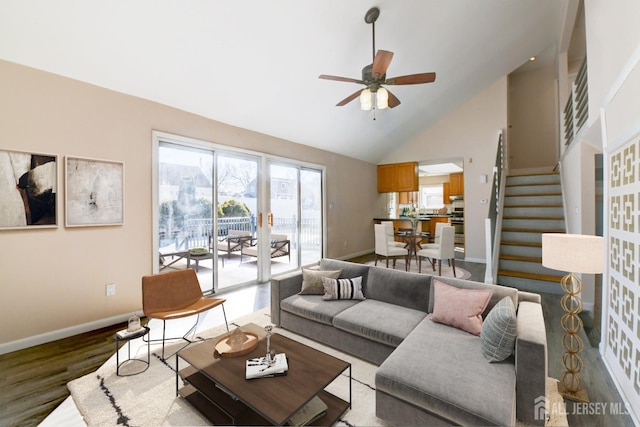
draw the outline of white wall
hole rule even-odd
[[[637,19],[640,15],[640,3],[636,0],[584,0],[587,50],[589,93],[589,102],[590,124],[599,118],[599,111],[608,93],[619,77],[621,71],[631,56],[640,38],[640,26]]]
[[[509,76],[508,91],[509,127],[508,132],[510,169],[523,169],[552,168],[558,161],[556,150],[558,135],[556,117],[556,106],[555,67],[551,65],[536,68],[530,71],[513,73]]]
[[[569,232],[592,234],[595,220],[588,211],[593,204],[590,194],[584,194],[593,184],[593,154],[602,148],[604,152],[604,229],[605,251],[602,298],[601,353],[615,384],[625,400],[634,422],[640,425],[640,320],[640,293],[638,261],[640,252],[640,125],[640,28],[637,24],[637,18],[640,14],[640,2],[633,0],[608,1],[602,0],[584,0],[585,4],[589,95],[589,118],[586,131],[565,152],[562,159],[563,179],[567,182],[568,208],[579,205],[582,212],[577,215],[570,212],[568,220]]]
[[[481,198],[489,199],[491,195],[491,184],[480,184],[480,174],[492,175],[492,171],[495,161],[498,139],[498,130],[506,128],[507,106],[507,78],[504,77],[452,113],[381,161],[380,164],[409,161],[420,161],[455,158],[464,158],[465,218],[465,259],[469,261],[485,262],[484,220],[488,213],[488,204],[480,204]]]

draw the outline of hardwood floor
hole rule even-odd
[[[66,383],[94,371],[113,355],[115,346],[112,336],[116,331],[123,328],[124,323],[63,339],[0,356],[0,379],[2,386],[0,397],[0,426],[36,426],[69,395]],[[566,410],[570,426],[634,426],[631,418],[625,414],[615,415],[605,410],[603,414],[593,413],[602,409],[601,404],[607,403],[609,409],[616,408],[624,410],[624,405],[604,365],[597,348],[589,346],[589,342],[584,334],[585,348],[582,353],[585,366],[582,375],[591,400],[598,405],[579,407],[570,402],[565,403]],[[562,334],[560,319],[562,312],[558,295],[543,294],[543,307],[547,332],[549,376],[560,378],[563,370],[561,359],[563,351],[561,344]],[[230,320],[269,306],[269,284],[261,284],[217,294],[227,299],[225,306],[227,316]],[[455,265],[472,272],[471,280],[484,281],[484,265],[457,260]],[[373,254],[351,259],[355,262],[366,262],[374,259]],[[210,321],[220,322],[220,314],[215,314]],[[200,330],[208,326],[200,325]]]
[[[94,371],[114,354],[115,346],[112,336],[117,331],[127,326],[124,324],[118,324],[110,327],[58,340],[0,356],[0,379],[3,385],[0,400],[0,426],[35,426],[40,422],[69,395],[66,383]]]

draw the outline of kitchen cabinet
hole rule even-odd
[[[418,180],[418,164],[415,162],[409,162],[403,163],[396,164],[396,184],[397,186],[396,191],[403,192],[405,191],[410,192],[418,191],[419,187]]]
[[[396,185],[395,182],[395,173],[396,167],[392,164],[387,165],[378,165],[378,192],[383,193],[391,192],[395,192]]]
[[[449,190],[451,196],[458,196],[464,194],[464,182],[463,173],[454,173],[449,175]]]
[[[399,192],[398,203],[399,204],[417,204],[418,202],[418,194],[417,190],[412,192]]]
[[[447,217],[431,217],[430,219],[429,228],[430,236],[435,237],[436,224],[442,222],[449,222],[449,218]]]
[[[445,204],[446,205],[451,203],[450,198],[450,183],[448,182],[446,182],[442,184],[443,186],[443,204]]]
[[[411,192],[418,191],[418,162],[406,162],[404,163],[389,164],[383,165],[378,165],[378,192],[382,193],[389,192]]]

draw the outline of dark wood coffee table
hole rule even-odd
[[[215,425],[227,424],[242,425],[283,425],[294,414],[314,397],[319,396],[328,406],[327,414],[313,423],[317,425],[333,425],[351,406],[351,364],[278,334],[273,334],[271,340],[273,348],[279,353],[286,353],[289,369],[287,375],[275,377],[249,380],[245,380],[245,363],[247,359],[264,356],[266,352],[266,341],[262,338],[252,352],[238,358],[214,358],[215,339],[193,345],[177,353],[176,364],[176,385],[177,393],[187,400]],[[348,368],[349,372],[349,402],[345,401],[323,390]],[[191,366],[178,370],[179,359],[186,361]],[[254,332],[250,327],[260,328],[254,325],[241,328],[248,332]],[[188,384],[179,389],[179,378]]]

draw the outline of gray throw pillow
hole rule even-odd
[[[343,270],[322,270],[308,269],[302,268],[303,279],[300,295],[324,295],[324,289],[322,279],[324,277],[335,279],[339,277]]]
[[[505,297],[498,302],[491,310],[484,320],[481,332],[481,350],[484,357],[490,362],[499,362],[504,360],[513,354],[517,332],[517,322],[516,311],[511,297]]]

